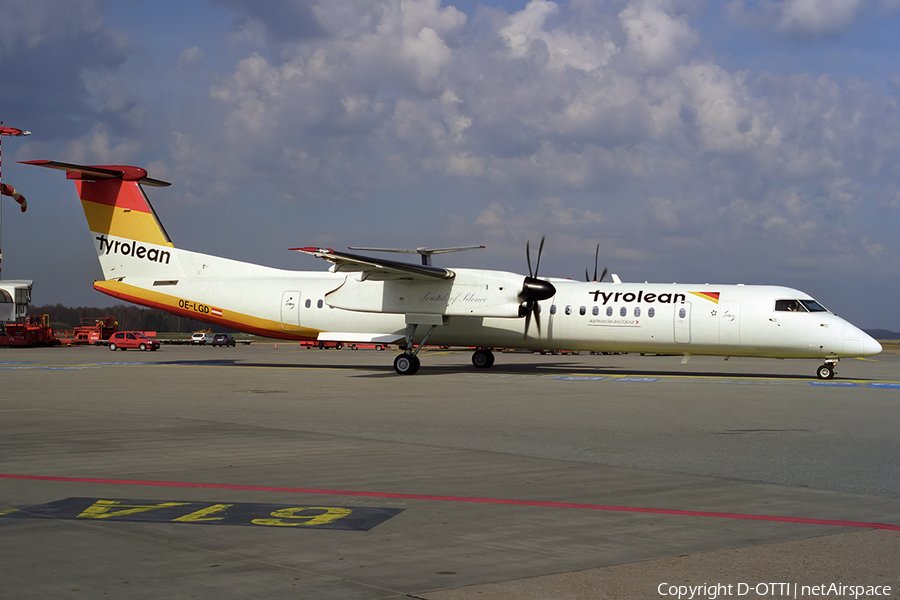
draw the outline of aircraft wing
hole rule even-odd
[[[381,259],[343,252],[339,252],[325,248],[304,247],[300,248],[291,248],[290,250],[302,252],[334,263],[333,272],[362,272],[365,278],[375,275],[397,274],[416,279],[422,278],[437,279],[451,279],[456,276],[452,270],[426,265],[421,265]]]

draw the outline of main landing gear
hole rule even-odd
[[[417,355],[419,351],[436,328],[437,324],[431,324],[428,331],[418,345],[413,343],[413,338],[418,324],[407,324],[404,352],[396,356],[393,365],[396,373],[402,375],[411,375],[416,373],[420,366],[420,361]],[[494,363],[494,356],[491,350],[487,348],[477,348],[472,355],[472,362],[475,367],[481,369],[490,368]]]
[[[394,361],[394,369],[398,374],[407,375],[411,375],[416,373],[420,366],[420,361],[417,354],[421,344],[414,350],[408,350],[401,354],[397,355]],[[475,367],[481,369],[486,369],[491,367],[494,363],[494,357],[493,353],[490,349],[480,348],[473,352],[472,358],[472,362]]]
[[[416,354],[407,352],[397,355],[394,361],[394,368],[397,373],[403,375],[408,375],[415,374],[418,370],[420,366],[420,361]]]
[[[490,349],[480,348],[475,350],[472,356],[472,362],[475,367],[481,369],[486,369],[491,367],[494,363],[494,355]]]
[[[835,374],[835,369],[837,361],[836,359],[834,360],[826,360],[825,364],[822,365],[818,368],[816,373],[818,378],[824,380],[829,380],[833,378]]]
[[[413,338],[418,324],[412,323],[407,324],[405,339],[405,351],[396,357],[393,364],[396,373],[403,375],[411,375],[416,373],[421,365],[417,355],[419,351],[436,328],[438,324],[431,324],[429,330],[418,345],[413,344]]]

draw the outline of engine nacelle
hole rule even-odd
[[[349,275],[341,286],[324,297],[328,305],[345,310],[401,314],[416,313],[455,316],[469,316],[515,318],[520,316],[520,304],[519,295],[523,286],[523,276],[508,272],[461,269],[454,269],[455,277],[446,280],[396,277],[370,278],[363,280],[360,274]]]

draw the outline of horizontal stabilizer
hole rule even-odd
[[[129,166],[92,166],[80,165],[44,160],[20,161],[22,165],[26,164],[67,171],[67,178],[71,179],[95,181],[109,179],[122,179],[126,181],[136,181],[142,184],[157,187],[166,187],[172,184],[147,177],[147,172],[144,168]]]

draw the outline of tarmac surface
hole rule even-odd
[[[895,346],[868,360],[843,360],[833,381],[815,380],[816,361],[737,359],[642,356],[498,354],[493,369],[475,370],[468,351],[423,351],[421,371],[412,377],[395,375],[392,352],[303,349],[292,344],[263,342],[236,348],[165,346],[158,352],[116,351],[96,347],[0,349],[0,598],[221,598],[594,600],[608,598],[900,598],[900,354]]]

